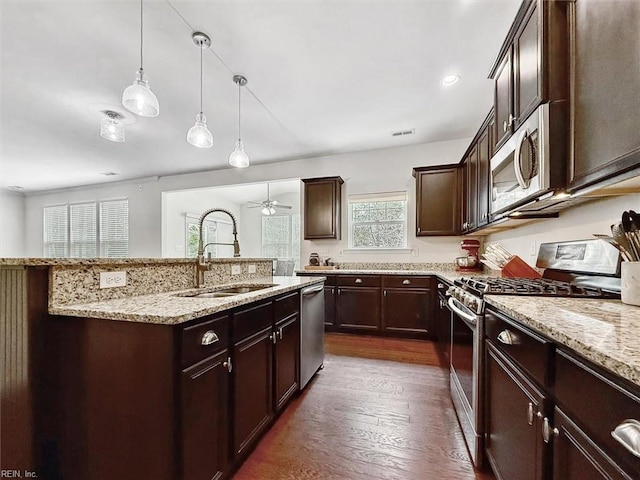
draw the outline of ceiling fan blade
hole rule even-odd
[[[278,205],[272,205],[276,208],[290,209],[293,207],[288,205],[276,204]]]

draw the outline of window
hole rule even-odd
[[[233,243],[233,226],[232,222],[226,219],[219,219],[213,214],[206,218],[203,224],[203,246],[205,246],[205,255],[210,253],[213,258],[229,256],[233,256],[233,247],[226,245],[206,245],[213,242]],[[199,236],[199,216],[187,212],[186,217],[186,256],[193,259],[197,256]]]
[[[296,268],[299,268],[300,250],[300,215],[282,215],[262,216],[262,256],[279,259],[295,259],[296,263]]]
[[[44,207],[43,214],[44,221],[43,230],[43,252],[45,257],[73,257],[77,258],[106,257],[112,258],[127,257],[129,253],[129,232],[128,199],[123,199],[94,202],[88,202]]]
[[[406,248],[407,198],[406,192],[390,192],[384,193],[357,195],[349,195],[349,247],[356,249]]]

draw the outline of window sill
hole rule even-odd
[[[405,253],[410,254],[414,250],[410,248],[348,248],[341,251],[343,253]]]

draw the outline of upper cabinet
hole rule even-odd
[[[418,167],[413,169],[413,175],[416,179],[416,236],[435,236],[458,235],[460,231],[460,201],[462,197],[462,192],[460,182],[461,178],[459,165],[441,165],[429,167]]]
[[[640,24],[640,1],[606,2],[595,0],[577,0],[572,3],[571,61],[572,119],[571,158],[569,172],[569,186],[572,191],[638,168],[640,161],[640,35],[638,31]]]
[[[343,178],[336,176],[334,177],[328,177],[308,179],[303,179],[304,185],[304,239],[308,240],[313,239],[341,239],[341,203]]]
[[[543,101],[568,100],[568,94],[566,68],[567,58],[566,38],[568,2],[533,0],[524,0],[490,73],[490,78],[494,79],[494,104],[495,118],[494,147],[499,148],[518,128]]]

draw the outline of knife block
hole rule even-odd
[[[501,269],[501,276],[507,278],[540,278],[541,276],[539,272],[530,266],[518,256],[514,255]]]

